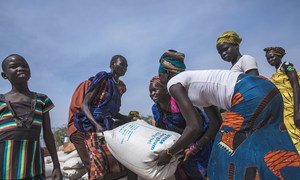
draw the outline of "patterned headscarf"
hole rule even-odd
[[[185,56],[183,53],[175,51],[176,50],[168,50],[161,56],[160,61],[159,73],[165,73],[168,71],[175,73],[179,73],[185,71],[186,67],[184,63],[184,60]]]
[[[242,40],[236,32],[232,31],[228,31],[224,32],[221,36],[219,36],[217,40],[217,44],[225,42],[226,43],[234,44],[238,45],[240,44]]]
[[[150,81],[150,85],[159,84],[161,86],[163,86],[163,84],[162,84],[160,79],[159,76],[154,76]]]
[[[263,50],[267,53],[269,53],[267,52],[272,50],[276,53],[273,53],[281,57],[282,57],[286,54],[284,49],[281,47],[268,47]]]

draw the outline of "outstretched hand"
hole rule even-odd
[[[54,170],[53,168],[52,174],[52,178],[50,179],[57,180],[62,180],[63,178],[63,176],[61,172],[60,168],[55,168]]]

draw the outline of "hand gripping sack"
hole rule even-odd
[[[148,124],[142,120],[136,120],[138,121],[131,122],[118,127],[112,130],[104,132],[104,136],[108,147],[113,156],[121,163],[126,167],[138,175],[146,179],[166,179],[174,174],[176,170],[179,160],[178,162],[179,155],[174,155],[169,164],[162,166],[157,166],[157,162],[152,160],[158,155],[158,153],[170,147],[179,139],[180,135],[178,133],[157,128]]]

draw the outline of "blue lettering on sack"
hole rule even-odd
[[[120,128],[119,132],[121,133],[122,137],[121,144],[123,144],[125,142],[129,141],[134,131],[140,127],[138,124],[128,124],[130,125],[126,125],[121,128]]]
[[[158,132],[153,135],[151,137],[148,141],[148,142],[146,143],[151,145],[151,150],[154,150],[156,148],[157,144],[163,144],[167,139],[171,137],[171,135],[169,134]]]
[[[149,140],[146,143],[150,145],[150,149],[153,150],[157,147],[158,144],[162,145],[168,139],[173,135],[166,133],[164,133],[160,131],[161,132],[157,132],[151,136]],[[125,125],[121,128],[120,128],[118,132],[121,134],[121,144],[122,144],[130,140],[130,139],[134,133],[134,131],[140,127],[142,126],[138,124],[128,124],[126,125]]]

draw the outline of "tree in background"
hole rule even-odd
[[[142,116],[141,114],[141,119],[147,122],[147,123],[152,125],[153,116],[152,115]]]
[[[54,133],[53,133],[56,144],[56,147],[58,147],[64,144],[64,137],[68,137],[67,130],[67,128],[65,124],[63,127],[59,127],[54,129],[53,130]]]

